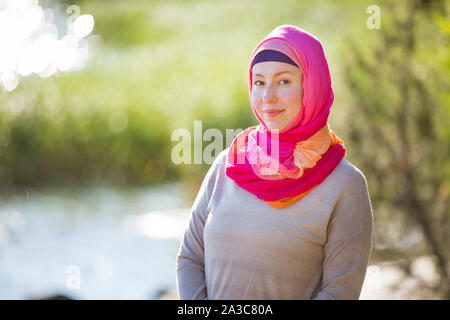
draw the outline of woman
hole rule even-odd
[[[358,299],[364,278],[371,249],[373,218],[366,180],[361,171],[344,159],[345,151],[343,141],[330,129],[327,121],[334,97],[327,62],[320,41],[302,29],[291,25],[281,25],[275,29],[258,44],[251,55],[249,67],[249,84],[252,109],[260,124],[243,131],[234,140],[230,147],[219,154],[206,175],[193,205],[189,223],[177,255],[177,288],[180,299]]]

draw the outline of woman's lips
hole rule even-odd
[[[273,117],[279,114],[285,110],[266,110],[268,111],[264,111],[265,114],[270,117]]]

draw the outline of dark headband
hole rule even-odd
[[[286,63],[299,67],[293,60],[283,53],[275,50],[263,50],[258,53],[253,60],[251,67],[252,68],[257,63],[263,62],[266,61],[277,61]]]

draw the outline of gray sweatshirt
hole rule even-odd
[[[302,199],[282,209],[272,207],[235,183],[225,173],[225,161],[229,147],[217,156],[206,175],[194,202],[188,223],[176,259],[177,289],[180,299],[240,300],[283,299],[358,299],[360,294],[371,250],[373,226],[372,210],[365,177],[360,170],[344,159],[326,179]]]

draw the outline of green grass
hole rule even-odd
[[[5,183],[28,184],[88,182],[105,179],[117,183],[155,183],[178,179],[191,173],[197,176],[209,166],[176,166],[170,162],[171,132],[178,127],[193,131],[193,120],[203,120],[203,130],[213,127],[225,132],[226,128],[244,128],[257,124],[249,103],[247,76],[248,60],[252,50],[263,37],[279,24],[295,24],[314,34],[323,42],[335,88],[335,103],[330,120],[339,128],[346,103],[340,79],[340,57],[344,35],[357,32],[368,34],[365,24],[367,3],[356,1],[335,2],[331,1],[225,1],[114,1],[91,0],[74,2],[80,6],[81,14],[92,14],[95,20],[94,39],[101,38],[88,65],[84,70],[43,79],[33,75],[22,80],[14,92],[0,91],[0,175]]]

